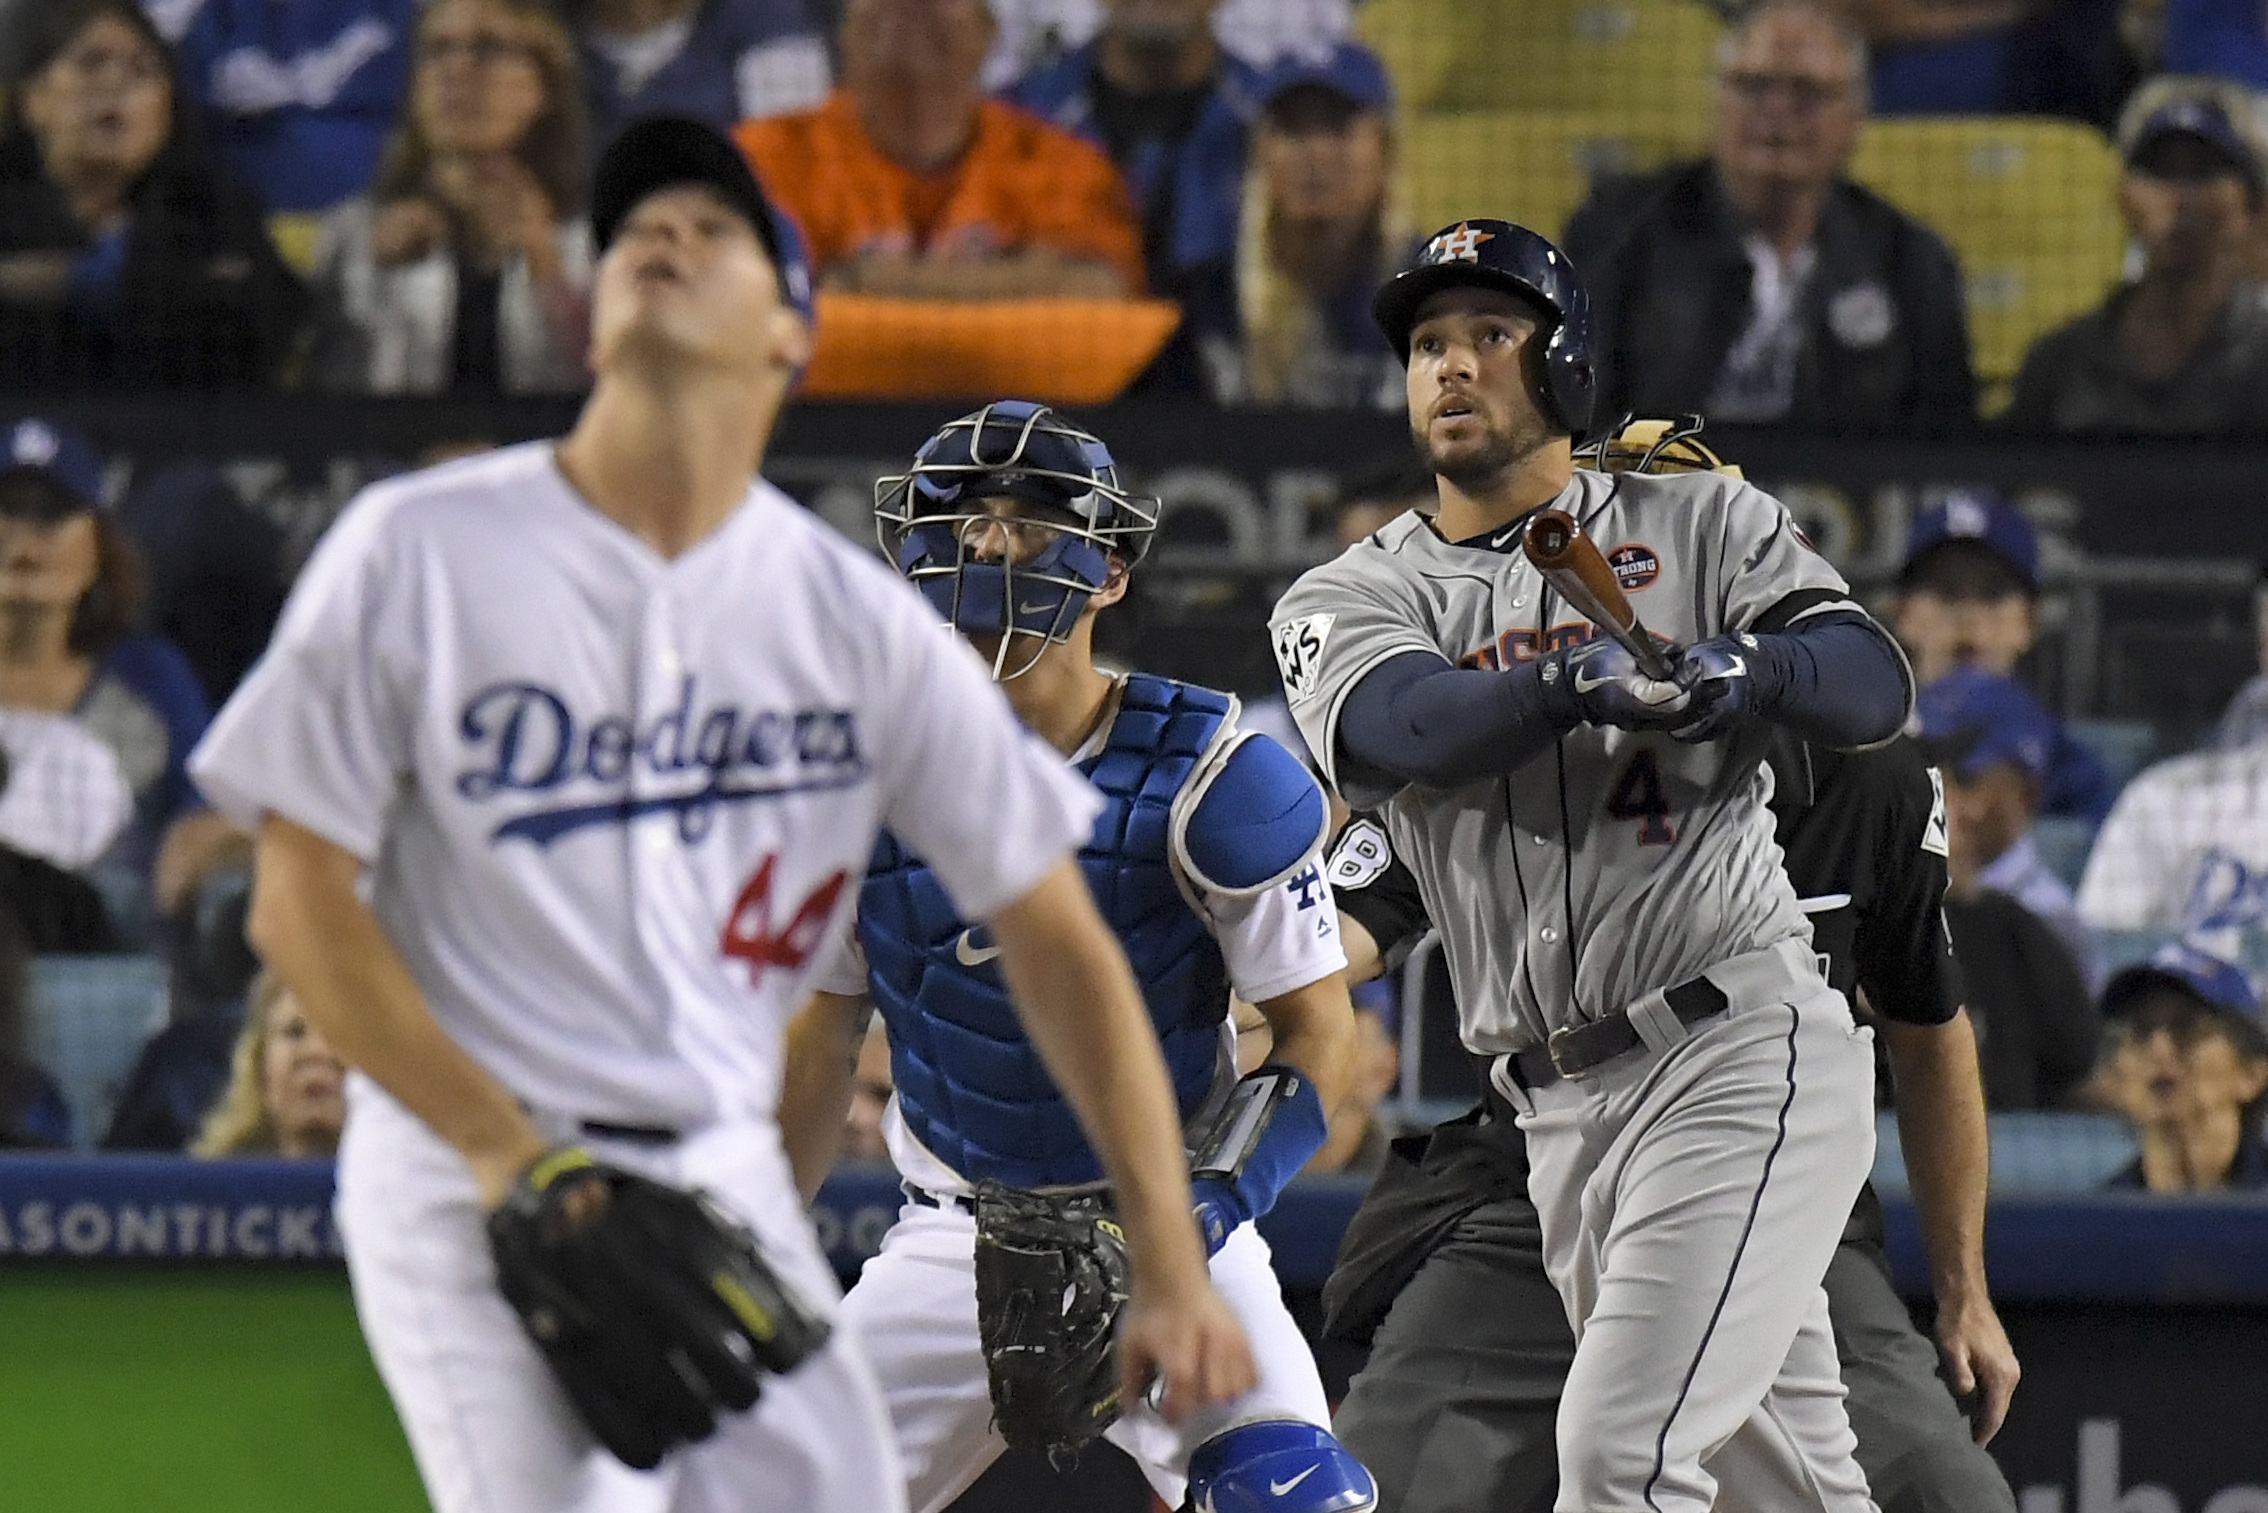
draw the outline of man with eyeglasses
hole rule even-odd
[[[1957,265],[1939,236],[1842,176],[1866,113],[1867,47],[1847,23],[1807,0],[1772,0],[1748,13],[1721,46],[1712,154],[1647,176],[1603,183],[1571,221],[1562,242],[1592,293],[1601,357],[1600,414],[1705,412],[1712,420],[1855,428],[1965,427],[1975,419],[1976,399]]]

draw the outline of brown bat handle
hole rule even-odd
[[[1639,621],[1639,617],[1597,544],[1583,532],[1578,522],[1564,511],[1545,509],[1533,513],[1524,532],[1523,548],[1529,559],[1571,604],[1628,649],[1648,676],[1665,680],[1673,673],[1666,658]]]

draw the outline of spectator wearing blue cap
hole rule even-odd
[[[2104,974],[2099,943],[2079,916],[2071,888],[2041,861],[2032,832],[2057,733],[2053,719],[2016,681],[1974,668],[1959,668],[1922,689],[1916,702],[1920,733],[1944,779],[1949,837],[1949,875],[1956,895],[1988,890],[2013,898],[2054,930],[2080,969],[2090,991],[2100,988]]]
[[[2114,977],[2104,992],[2103,1009],[2111,1028],[2104,1062],[2091,1088],[2094,1099],[2128,1118],[2141,1148],[2136,1162],[2111,1180],[2111,1187],[2169,1193],[2268,1188],[2268,1147],[2262,1140],[2262,1116],[2268,1090],[2268,1036],[2263,1033],[2255,989],[2239,968],[2188,943],[2175,943]]]
[[[35,418],[0,426],[0,709],[66,717],[107,746],[132,793],[132,813],[123,832],[93,867],[129,939],[148,941],[157,913],[171,913],[190,901],[206,879],[245,855],[244,837],[205,805],[186,773],[186,757],[210,719],[210,704],[184,657],[169,641],[137,633],[143,573],[138,551],[103,505],[100,458],[86,441],[62,427]]]
[[[1225,50],[1213,30],[1213,16],[1222,0],[1101,0],[1102,26],[1091,40],[1005,90],[1002,97],[1103,148],[1130,185],[1141,224],[1145,270],[1152,293],[1181,299],[1197,270],[1234,254],[1250,125],[1257,113],[1261,70]]]
[[[1253,136],[1235,251],[1193,272],[1185,282],[1183,340],[1190,342],[1202,367],[1202,388],[1220,402],[1398,410],[1404,403],[1404,372],[1369,312],[1378,283],[1405,262],[1411,238],[1389,221],[1389,189],[1393,165],[1392,88],[1380,59],[1356,43],[1339,43],[1288,56],[1271,70],[1260,90],[1262,108]],[[1171,353],[1160,363],[1159,388],[1198,387],[1170,377]]]
[[[2035,880],[2036,858],[2027,865],[2017,845],[2031,823],[2052,732],[2047,716],[2015,683],[1980,671],[1962,669],[1923,690],[1916,704],[1924,748],[1945,776],[1948,880],[1943,913],[1978,1040],[1986,1103],[1993,1110],[2051,1108],[2065,1105],[2093,1069],[2102,1026],[2078,957],[2048,919],[2019,899],[1983,881],[1981,874],[1991,862],[2001,862],[2001,877],[2039,897],[2055,879]]]
[[[2027,518],[1989,489],[1953,491],[1922,511],[1913,524],[1891,607],[1890,623],[1912,663],[1918,686],[1924,688],[1960,668],[2013,677],[2037,637],[2043,583],[2038,538]],[[2100,760],[2051,718],[2054,736],[2040,798],[2040,812],[2079,817],[2099,826],[2117,796],[2116,783]]]
[[[2258,100],[2242,87],[2212,79],[2162,78],[2143,86],[2122,114],[2118,139],[2125,168],[2117,191],[2120,213],[2142,257],[2139,277],[2115,289],[2099,308],[2036,340],[2019,371],[2005,426],[2033,433],[2210,436],[2268,436],[2268,291],[2247,276],[2268,176]]]

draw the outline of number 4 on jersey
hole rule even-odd
[[[1609,818],[1639,821],[1638,844],[1650,846],[1667,846],[1676,840],[1676,829],[1666,820],[1672,811],[1667,800],[1655,752],[1643,747],[1634,750],[1610,788],[1604,806]]]
[[[768,970],[776,967],[792,971],[802,968],[823,942],[827,926],[848,875],[839,869],[799,904],[783,927],[775,928],[771,898],[777,855],[767,855],[736,901],[725,924],[720,943],[721,954],[746,963],[754,987]]]

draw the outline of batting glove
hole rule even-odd
[[[1689,691],[1685,722],[1672,729],[1672,738],[1683,743],[1701,743],[1719,739],[1756,717],[1757,692],[1750,665],[1758,644],[1753,635],[1745,633],[1703,641],[1685,649],[1676,663],[1677,682]]]
[[[1665,730],[1684,723],[1691,697],[1689,690],[1677,682],[1652,679],[1640,671],[1632,654],[1617,642],[1602,639],[1558,653],[1541,671],[1545,681],[1563,680],[1583,723],[1634,730]]]

